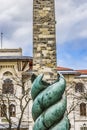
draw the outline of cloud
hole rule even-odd
[[[3,48],[12,48],[16,47],[15,48],[21,47],[25,50],[23,51],[25,54],[26,48],[32,47],[32,8],[33,10],[32,2],[34,1],[30,0],[31,1],[27,0],[26,1],[24,0],[17,0],[19,1],[13,0],[2,0],[4,1],[0,1],[0,6],[1,4],[0,9],[0,31],[3,32]],[[30,51],[30,55],[31,54],[31,50],[29,48],[29,51],[27,54],[28,56]]]
[[[83,4],[81,0],[79,2],[76,0],[77,1],[73,0],[75,1],[71,0],[66,0],[66,2],[63,0],[60,1],[56,1],[56,11],[57,27],[57,42],[61,43],[59,44],[63,43],[63,44],[67,42],[68,41],[74,40],[75,39],[87,37],[87,28],[86,24],[87,18],[87,1],[84,1]]]

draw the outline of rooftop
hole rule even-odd
[[[0,56],[0,61],[4,61],[5,59],[5,61],[12,60],[27,60],[32,59],[32,57],[26,56]]]
[[[79,70],[74,70],[70,68],[60,67],[61,66],[57,67],[58,72],[62,73],[63,74],[74,74],[78,76],[83,77],[84,74],[84,77],[87,77],[87,69]]]
[[[62,67],[58,66],[57,69],[59,71],[73,71],[73,69],[69,68]]]
[[[87,70],[86,69],[84,70],[75,70],[78,72],[82,74],[83,75],[87,75]]]
[[[20,48],[11,49],[7,48],[9,49],[0,49],[0,61],[10,61],[11,60],[12,61],[17,60],[15,61],[20,60],[28,60],[32,59],[32,57],[26,56],[22,56],[22,49]]]
[[[0,52],[22,52],[22,48],[12,48],[14,49],[7,48],[9,49],[5,48],[4,49],[0,49]]]
[[[0,49],[0,56],[22,56],[22,49],[21,48],[9,49],[10,48],[7,49],[3,48],[5,49]]]

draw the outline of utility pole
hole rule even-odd
[[[3,38],[3,33],[1,31],[1,48],[2,50],[2,46]]]

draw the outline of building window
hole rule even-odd
[[[8,79],[4,80],[4,82],[2,88],[2,93],[5,94],[13,94],[14,92],[14,87],[12,81],[13,80]]]
[[[9,107],[9,111],[10,117],[15,117],[16,113],[16,109],[14,104],[11,104]]]
[[[79,83],[81,82],[77,83],[76,82],[75,88],[75,92],[84,92],[84,87],[83,83]]]
[[[7,109],[6,105],[4,104],[2,104],[1,107],[1,117],[6,117]]]
[[[86,116],[86,104],[85,103],[81,103],[80,106],[80,116]]]
[[[81,127],[80,130],[87,130],[87,127]]]
[[[7,71],[2,75],[5,76],[12,76],[12,73],[8,71]]]
[[[32,59],[29,63],[29,70],[32,70],[33,66],[33,64]]]

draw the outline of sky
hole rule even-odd
[[[56,49],[57,55],[57,66],[68,67],[68,68],[77,69],[87,69],[87,23],[87,0],[55,0],[55,6],[56,26],[56,43],[57,51]],[[33,0],[0,0],[0,32],[3,32],[3,37],[2,48],[22,48],[23,50],[23,55],[33,56],[33,48],[32,27],[33,23],[32,25],[33,9]],[[1,48],[1,43],[0,46]]]

